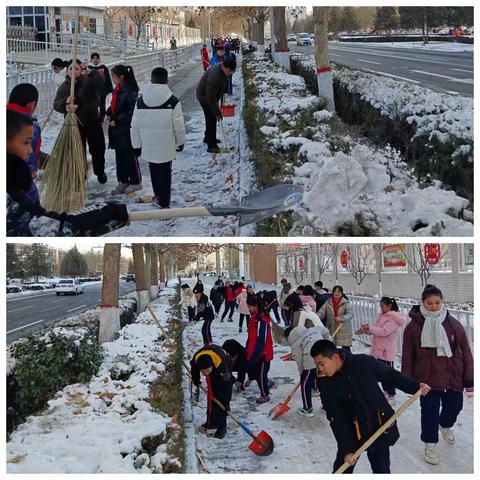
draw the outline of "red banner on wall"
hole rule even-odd
[[[345,268],[346,268],[348,264],[349,256],[348,251],[344,250],[343,250],[340,255],[340,259],[342,267]]]
[[[384,268],[402,267],[406,267],[407,264],[404,252],[404,245],[400,244],[395,244],[393,245],[387,245],[383,247],[383,264]]]
[[[436,265],[440,259],[441,253],[441,251],[440,244],[436,243],[431,243],[427,244],[424,244],[424,249],[425,259],[428,264],[432,265]]]

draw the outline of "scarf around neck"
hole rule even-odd
[[[452,357],[451,349],[446,331],[442,324],[446,318],[448,313],[444,304],[438,312],[432,312],[424,308],[424,306],[420,304],[420,311],[425,320],[421,334],[421,348],[437,348],[437,356],[444,356],[448,358]]]

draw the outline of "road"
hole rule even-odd
[[[55,291],[52,289],[30,295],[21,296],[7,299],[7,344],[22,336],[27,332],[37,330],[44,326],[67,317],[75,315],[94,307],[98,306],[101,300],[101,283],[93,285],[84,284],[84,293],[79,295],[64,295],[56,296]],[[124,295],[135,290],[135,283],[120,280],[120,295]]]
[[[442,52],[426,50],[420,51],[414,49],[385,47],[365,44],[355,44],[329,43],[329,51],[332,63],[343,65],[367,71],[379,72],[393,78],[397,78],[432,90],[470,97],[473,97],[473,52]],[[314,55],[314,46],[299,47],[290,42],[289,47],[293,51]]]

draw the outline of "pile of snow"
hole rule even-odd
[[[40,415],[32,416],[13,433],[7,445],[7,473],[162,473],[162,466],[168,462],[178,465],[179,461],[167,454],[165,445],[169,429],[179,429],[176,421],[162,412],[155,412],[148,401],[151,383],[165,370],[165,364],[171,352],[165,343],[160,330],[147,313],[138,316],[138,322],[124,327],[116,341],[104,344],[104,359],[99,371],[88,383],[71,385],[60,391],[48,403],[48,408]],[[166,288],[158,304],[153,307],[161,322],[166,324],[169,318],[169,300],[175,291]],[[155,437],[159,446],[151,456],[142,449],[142,440]]]
[[[363,227],[367,228],[374,234],[390,236],[470,236],[474,233],[472,224],[461,219],[463,212],[468,206],[468,201],[451,191],[443,190],[440,182],[434,181],[425,188],[418,183],[411,169],[404,161],[399,152],[389,147],[377,148],[368,145],[362,138],[362,144],[347,135],[341,135],[331,128],[332,113],[319,109],[312,114],[314,120],[307,126],[302,125],[296,112],[286,114],[281,102],[264,101],[262,97],[267,95],[268,78],[272,78],[271,86],[274,99],[277,91],[284,101],[294,105],[297,99],[304,100],[307,90],[303,78],[288,74],[270,62],[260,61],[249,64],[254,87],[261,93],[257,103],[262,112],[266,113],[266,124],[259,128],[272,152],[285,153],[298,148],[298,161],[302,164],[292,170],[293,175],[284,179],[303,186],[305,192],[301,206],[296,208],[293,227],[288,234],[306,236],[335,234],[341,225],[352,222],[361,214]],[[452,102],[458,100],[457,96],[451,98]],[[310,107],[317,105],[312,99]]]

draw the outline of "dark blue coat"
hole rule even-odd
[[[384,364],[369,355],[360,354],[354,355],[346,351],[344,363],[340,371],[332,377],[322,377],[318,379],[321,396],[332,430],[337,441],[338,449],[343,456],[356,450],[392,416],[394,412],[377,383],[384,381],[409,394],[414,394],[419,388],[419,383],[415,380]],[[372,445],[368,450],[373,450],[377,447],[381,447],[394,445],[400,436],[396,423],[391,426]]]

